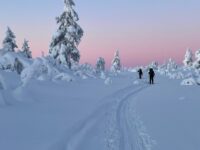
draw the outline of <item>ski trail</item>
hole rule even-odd
[[[120,134],[119,149],[129,150],[133,150],[135,145],[132,144],[137,140],[131,134],[138,134],[135,132],[130,134],[130,133],[134,129],[129,126],[127,122],[128,122],[130,118],[129,117],[127,114],[127,106],[130,97],[138,93],[146,88],[148,86],[143,86],[141,87],[140,87],[136,90],[132,92],[131,92],[124,97],[120,102],[118,106],[116,115],[117,119],[118,129]],[[138,149],[136,150],[140,150],[141,149]],[[143,149],[142,150],[146,150],[144,149]]]
[[[133,103],[131,98],[142,91],[148,87],[149,86],[141,86],[136,89],[136,90],[132,91],[128,94],[127,94],[121,99],[120,100],[117,106],[114,106],[116,110],[116,113],[112,112],[113,113],[109,116],[116,117],[116,119],[112,119],[112,122],[108,128],[108,134],[109,132],[107,139],[107,150],[151,150],[153,145],[155,144],[155,143],[147,133],[145,127],[140,119],[134,109],[135,107],[135,103]],[[116,124],[116,126],[113,126],[113,124]],[[112,127],[114,127],[115,128],[113,130]]]
[[[49,150],[81,150],[91,148],[95,142],[91,142],[96,138],[94,134],[98,135],[102,135],[105,139],[104,140],[103,147],[94,147],[96,150],[99,149],[117,150],[115,149],[124,150],[134,150],[136,143],[141,142],[138,138],[140,138],[139,133],[137,129],[132,129],[132,123],[128,121],[130,117],[127,110],[128,108],[128,104],[130,97],[140,92],[149,86],[142,85],[138,87],[134,85],[131,85],[126,87],[115,92],[109,96],[105,97],[104,100],[108,98],[108,102],[104,104],[97,109],[89,116],[84,121],[78,122],[76,126],[72,127],[63,138],[53,145]],[[106,125],[104,125],[108,116],[108,112],[112,112],[112,118],[109,118],[110,122]],[[135,149],[138,150],[151,150],[149,149]],[[143,144],[137,144],[140,148]],[[97,129],[99,126],[100,130],[98,132]],[[98,142],[101,140],[97,139],[95,140]],[[136,134],[136,136],[132,136],[132,134]],[[101,131],[103,127],[103,132]]]

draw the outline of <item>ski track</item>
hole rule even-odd
[[[101,106],[95,111],[87,118],[83,121],[77,123],[76,126],[72,127],[63,138],[53,145],[49,150],[77,150],[81,149],[81,144],[83,144],[84,140],[88,140],[87,135],[91,135],[88,133],[92,133],[92,130],[95,130],[95,127],[101,123],[106,123],[105,118],[108,118],[105,131],[105,149],[110,150],[151,150],[153,142],[148,134],[147,134],[143,124],[142,123],[134,110],[134,108],[130,107],[130,102],[132,97],[138,93],[139,93],[145,89],[149,86],[144,83],[138,86],[134,85],[128,86],[115,92],[109,96],[105,97],[104,100],[109,98],[109,101]]]

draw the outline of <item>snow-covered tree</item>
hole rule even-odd
[[[171,58],[170,58],[167,63],[166,66],[168,70],[175,70],[179,67],[178,66],[175,61]]]
[[[194,67],[197,69],[200,69],[200,49],[196,51],[195,56],[196,59],[194,63]]]
[[[165,63],[159,67],[159,68],[163,70],[164,69],[166,71],[173,71],[177,69],[178,67],[177,63],[171,58],[167,61],[165,61]]]
[[[119,51],[117,50],[114,56],[114,58],[112,62],[111,71],[116,72],[121,70],[121,62],[119,54]]]
[[[79,62],[80,58],[80,54],[78,49],[77,48],[80,42],[83,35],[83,31],[81,27],[77,24],[77,22],[79,19],[78,15],[73,8],[75,5],[76,4],[72,1],[74,0],[64,0],[64,2],[65,6],[64,11],[60,16],[56,18],[57,24],[59,25],[58,29],[56,33],[53,37],[50,45],[49,54],[60,63],[69,65],[74,62]]]
[[[96,69],[97,73],[101,73],[101,72],[105,71],[105,62],[104,58],[100,57],[99,57],[96,64]]]
[[[22,48],[22,52],[24,56],[28,58],[32,58],[32,51],[31,53],[30,48],[27,40],[24,40],[24,42]]]
[[[153,61],[149,66],[149,68],[152,68],[156,70],[158,69],[159,63],[157,61]]]
[[[193,64],[193,54],[191,50],[192,49],[187,49],[184,60],[183,61],[184,66],[187,67],[191,67]]]
[[[14,52],[16,47],[17,49],[18,47],[15,40],[16,37],[10,28],[8,27],[6,32],[6,36],[4,40],[3,41],[3,48],[5,51],[9,51]]]

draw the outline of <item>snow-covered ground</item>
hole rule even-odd
[[[123,72],[116,76],[111,76],[107,79],[89,78],[81,79],[77,77],[74,82],[63,82],[62,80],[54,82],[47,80],[30,80],[25,86],[18,75],[12,72],[1,71],[0,82],[1,80],[0,101],[0,150],[97,150],[200,150],[200,120],[199,116],[200,112],[199,89],[199,85],[183,86],[179,83],[183,80],[173,79],[157,74],[156,79],[156,84],[152,86],[148,84],[146,78],[141,81],[137,79],[137,74],[133,72]]]

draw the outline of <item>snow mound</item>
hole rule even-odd
[[[60,74],[59,70],[56,68],[48,57],[42,57],[44,58],[39,58],[35,59],[31,66],[29,67],[24,69],[21,75],[21,78],[24,85],[28,83],[29,81],[33,79],[40,80],[49,80],[53,79],[56,75]]]
[[[187,78],[189,79],[184,79],[181,83],[181,85],[191,86],[192,85],[196,85],[197,84],[194,78]]]
[[[112,79],[108,77],[108,79],[107,77],[104,83],[106,84],[104,85],[111,85],[112,83]]]
[[[71,76],[65,73],[61,73],[57,75],[56,75],[53,80],[55,81],[60,80],[64,81],[71,82],[74,80]]]
[[[89,64],[85,63],[87,64],[78,65],[80,66],[77,65],[76,68],[73,69],[74,73],[74,75],[79,77],[83,79],[92,78],[97,78],[95,69]]]
[[[136,80],[132,83],[135,85],[139,85],[140,83],[140,81]]]
[[[7,52],[3,54],[2,54],[0,58],[0,68],[4,70],[9,70],[7,69],[13,70],[16,57],[17,59],[18,57],[18,59],[22,64],[24,68],[25,68],[29,67],[32,63],[32,59],[29,59],[25,57],[19,52],[20,53],[12,52]]]
[[[10,72],[0,71],[0,90],[5,90],[14,89],[18,87],[20,85],[21,85],[20,77],[15,73]]]
[[[102,79],[106,79],[106,75],[105,72],[101,72],[100,77]]]
[[[198,85],[200,85],[200,77],[199,78],[198,77],[196,81]]]
[[[171,79],[183,79],[184,77],[183,73],[179,72],[176,72],[172,73],[168,73],[167,76]]]

